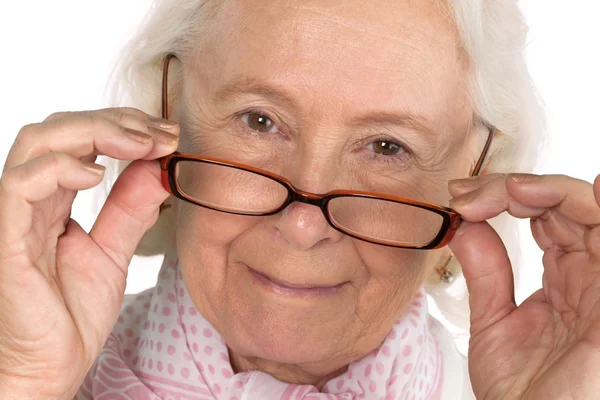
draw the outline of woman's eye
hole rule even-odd
[[[278,128],[274,122],[269,118],[262,114],[255,112],[249,112],[241,116],[241,120],[251,129],[262,133],[277,132]]]
[[[370,148],[374,153],[386,156],[391,156],[399,154],[403,151],[403,146],[397,143],[391,141],[385,140],[376,140],[369,145]]]

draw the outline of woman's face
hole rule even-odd
[[[195,56],[183,60],[183,89],[175,110],[184,131],[180,150],[221,158],[266,169],[286,177],[300,190],[321,194],[334,189],[365,190],[393,194],[441,204],[448,203],[447,181],[467,176],[473,161],[472,109],[467,97],[466,64],[454,26],[437,0],[363,1],[262,0],[257,2],[226,0],[213,33]],[[244,356],[297,365],[323,365],[330,369],[340,367],[369,352],[380,343],[440,257],[441,253],[389,248],[358,241],[331,229],[319,208],[296,202],[275,216],[249,217],[221,213],[181,202],[177,204],[177,243],[185,280],[196,306],[221,334],[231,350]],[[235,190],[218,177],[204,175],[193,184],[207,186],[223,196],[235,196]],[[284,290],[267,279],[298,286],[322,289]]]

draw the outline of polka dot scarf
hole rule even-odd
[[[435,399],[439,396],[442,361],[438,345],[428,328],[427,302],[423,291],[418,292],[403,317],[399,319],[382,344],[365,357],[350,364],[347,372],[329,381],[320,391],[312,385],[298,385],[285,383],[259,371],[236,373],[232,370],[226,345],[217,332],[196,310],[185,287],[177,263],[173,257],[166,257],[156,287],[140,294],[124,308],[114,329],[76,396],[77,400],[90,399],[236,400],[341,400],[364,399],[404,400]]]

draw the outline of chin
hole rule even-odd
[[[253,290],[250,286],[245,289],[233,286],[227,297],[226,308],[222,314],[226,316],[227,329],[223,336],[232,350],[251,357],[257,357],[285,364],[299,364],[315,362],[329,358],[344,344],[340,342],[340,338],[348,338],[355,329],[354,299],[348,293],[326,299],[296,298]]]
[[[228,345],[232,350],[249,357],[255,357],[279,363],[298,365],[314,363],[329,359],[335,353],[335,349],[340,345],[339,340],[340,336],[323,331],[322,327],[316,326],[299,327],[293,324],[278,323],[272,324],[251,324],[250,330],[238,331],[238,337],[233,338],[232,343]]]

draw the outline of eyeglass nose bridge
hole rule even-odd
[[[319,208],[324,211],[327,203],[327,196],[321,195],[316,194],[299,190],[293,187],[289,187],[289,197],[287,205],[297,202],[311,205]]]

